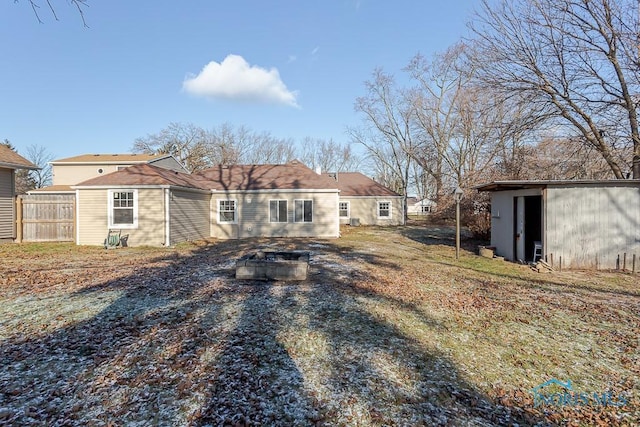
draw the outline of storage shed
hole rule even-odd
[[[479,191],[491,191],[491,246],[495,247],[496,254],[513,261],[532,261],[534,257],[534,248],[537,243],[542,245],[542,258],[558,267],[562,262],[562,268],[585,268],[608,269],[621,268],[623,262],[630,270],[634,255],[638,265],[640,254],[640,180],[608,180],[604,181],[570,180],[542,181],[498,181],[474,187]]]

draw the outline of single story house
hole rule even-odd
[[[16,221],[15,202],[16,198],[15,181],[15,171],[18,169],[29,169],[34,170],[39,169],[38,166],[21,156],[4,144],[0,144],[0,241],[7,240],[12,240],[16,238]]]
[[[341,224],[362,225],[404,225],[405,219],[402,196],[359,172],[341,172],[324,174],[335,181],[340,192],[339,203],[339,216]]]
[[[432,200],[427,198],[421,199],[414,197],[408,197],[407,200],[407,211],[408,215],[416,215],[421,216],[428,215],[435,211],[436,206],[436,202]]]
[[[612,269],[617,267],[626,254],[629,265],[633,256],[640,257],[640,180],[541,180],[537,181],[498,181],[474,187],[479,191],[489,191],[491,195],[491,246],[495,247],[496,254],[513,261],[533,261],[535,243],[542,244],[542,258],[556,266],[562,263],[562,268],[589,268]]]
[[[191,174],[145,163],[132,166],[101,176],[95,177],[71,186],[76,194],[76,244],[101,245],[109,229],[118,229],[128,236],[128,245],[171,245],[184,241],[212,237],[230,239],[253,237],[310,237],[339,238],[341,218],[348,219],[355,213],[363,224],[395,225],[403,223],[402,201],[400,196],[363,175],[356,173],[342,173],[337,177],[319,174],[295,160],[286,164],[272,165],[221,165]]]

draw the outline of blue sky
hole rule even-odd
[[[26,0],[0,2],[0,56],[4,59],[0,71],[0,140],[9,139],[22,154],[29,145],[44,146],[57,159],[85,153],[129,153],[136,138],[160,131],[171,122],[190,122],[208,129],[226,123],[301,141],[305,136],[349,142],[345,128],[358,125],[361,119],[354,111],[355,98],[364,94],[364,83],[376,67],[397,74],[418,51],[428,57],[444,50],[468,33],[466,24],[480,0],[451,0],[443,2],[411,0],[260,1],[152,1],[90,0],[85,12],[88,28],[84,28],[77,12],[64,0],[52,0],[60,20],[56,22],[44,5],[39,11],[44,24],[39,24]]]

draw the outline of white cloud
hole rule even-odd
[[[212,61],[207,64],[198,75],[189,74],[183,82],[183,89],[193,95],[217,99],[221,98],[249,102],[256,102],[282,104],[297,107],[297,92],[288,90],[286,86],[282,81],[276,68],[267,69],[249,65],[241,55],[229,55],[220,63]]]

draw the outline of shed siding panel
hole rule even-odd
[[[128,235],[128,245],[133,246],[140,246],[144,245],[155,246],[160,246],[164,244],[164,198],[162,189],[138,189],[138,229],[122,229],[122,235]],[[83,189],[78,191],[79,231],[78,245],[102,245],[108,231],[108,191],[104,189],[88,190]]]
[[[563,267],[574,268],[595,268],[597,255],[598,268],[615,268],[618,255],[622,258],[623,254],[627,252],[629,260],[633,253],[640,257],[640,188],[624,187],[610,187],[588,188],[567,187],[569,188],[547,188],[546,232],[545,253],[553,255],[555,264],[561,255]]]
[[[402,205],[403,202],[402,197],[387,197],[381,196],[379,197],[341,197],[339,201],[349,202],[350,206],[350,218],[358,218],[361,225],[378,225],[385,226],[400,225],[404,224],[404,219]],[[392,202],[392,211],[391,218],[378,218],[378,202],[387,201]]]
[[[267,193],[241,193],[231,192],[226,195],[220,194],[213,194],[211,198],[211,236],[219,238],[242,238],[266,236],[275,237],[318,237],[335,238],[339,236],[338,207],[338,193],[299,192],[276,191]],[[233,224],[218,224],[218,201],[222,199],[233,199],[237,201],[237,222]],[[294,201],[299,199],[313,200],[313,218],[311,223],[294,223]],[[288,219],[286,223],[270,223],[270,200],[287,200]]]
[[[175,244],[180,242],[194,240],[202,239],[210,237],[209,218],[210,194],[172,190],[170,204],[170,214],[171,244]]]
[[[14,239],[15,211],[15,202],[13,170],[14,169],[0,168],[0,239]]]

